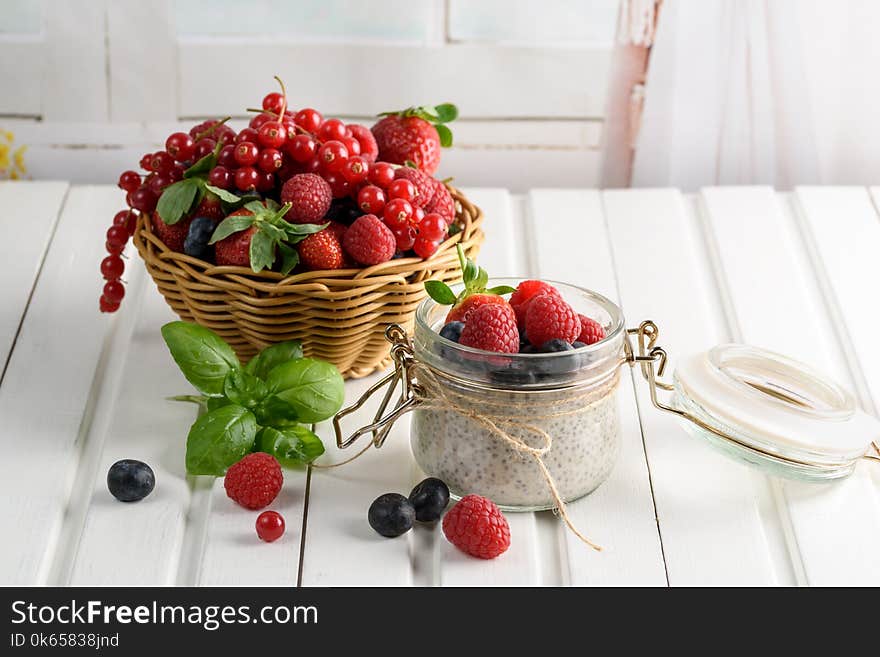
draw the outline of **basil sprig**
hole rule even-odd
[[[186,467],[189,474],[219,476],[249,452],[260,451],[273,454],[283,466],[300,466],[311,462],[325,451],[322,441],[307,425],[329,419],[341,408],[344,397],[343,378],[333,365],[316,359],[304,358],[300,343],[294,340],[266,347],[243,368],[228,344],[209,329],[179,320],[162,326],[162,335],[174,359],[187,379],[202,395],[182,395],[173,399],[198,402],[206,410],[191,427],[187,438]]]

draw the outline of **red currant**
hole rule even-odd
[[[322,167],[322,162],[319,156],[317,154],[314,158],[307,163],[305,168],[305,172],[310,173],[320,174]]]
[[[317,142],[310,135],[300,134],[295,136],[287,142],[285,149],[292,159],[300,163],[305,163],[312,159],[317,152],[318,148]]]
[[[376,162],[371,166],[368,178],[371,183],[383,189],[387,189],[390,184],[395,180],[395,169],[391,164],[384,162]]]
[[[257,162],[259,155],[259,149],[256,144],[249,142],[241,142],[236,147],[234,156],[237,163],[242,166],[249,166],[253,165]]]
[[[295,114],[294,121],[297,126],[308,132],[313,134],[317,132],[323,121],[322,115],[316,110],[309,108],[304,108]]]
[[[141,177],[137,172],[128,170],[130,171],[125,171],[120,175],[118,183],[119,188],[120,188],[127,192],[133,191],[139,187],[141,183]]]
[[[364,212],[369,214],[380,215],[385,207],[386,199],[385,194],[382,189],[374,185],[368,185],[360,189],[358,194],[357,201],[359,208]]]
[[[346,136],[340,139],[340,140],[346,147],[350,155],[360,155],[361,149],[360,142],[356,139],[350,136]]]
[[[136,215],[129,210],[121,210],[115,214],[113,221],[113,226],[121,226],[128,230],[129,224],[133,226],[136,220]]]
[[[435,253],[439,246],[439,242],[429,240],[419,236],[414,242],[413,249],[420,258],[426,259]]]
[[[105,246],[107,252],[112,255],[119,255],[124,249],[124,245],[113,245],[106,241]]]
[[[224,124],[225,125],[220,126],[214,134],[214,138],[224,146],[233,143],[236,137],[236,132],[228,126]]]
[[[157,197],[161,196],[163,190],[172,183],[170,176],[163,173],[155,175],[150,181],[148,186],[151,192]]]
[[[346,137],[345,125],[341,120],[332,118],[323,121],[318,129],[318,138],[325,142],[333,140],[340,140]]]
[[[120,306],[120,302],[113,302],[108,299],[102,295],[100,299],[99,306],[101,312],[109,313],[116,312]]]
[[[256,186],[256,190],[262,193],[268,192],[274,188],[275,184],[275,174],[270,172],[257,171],[259,178]]]
[[[344,144],[340,141],[332,140],[324,143],[320,148],[318,154],[321,161],[323,169],[328,172],[340,172],[344,167],[349,154]]]
[[[283,163],[283,157],[281,152],[274,148],[268,148],[261,151],[257,163],[257,167],[264,172],[273,173],[280,169]]]
[[[180,163],[176,163],[169,171],[165,173],[169,178],[172,182],[176,182],[182,179],[185,171],[186,167]]]
[[[230,189],[234,182],[234,175],[228,168],[219,165],[211,169],[208,178],[208,183],[213,186],[226,190]]]
[[[116,255],[109,255],[102,260],[100,267],[101,273],[106,280],[115,280],[120,278],[124,271],[124,263],[120,256]]]
[[[389,199],[400,198],[408,201],[412,201],[416,194],[415,186],[408,179],[397,179],[390,184],[387,189]]]
[[[237,168],[237,163],[235,159],[235,155],[236,145],[230,144],[223,146],[218,155],[217,164],[228,169]]]
[[[440,215],[436,213],[430,213],[423,218],[418,224],[419,236],[429,240],[439,240],[445,237],[447,233],[447,225],[445,219]]]
[[[276,115],[280,115],[286,104],[286,100],[283,94],[276,92],[271,92],[264,97],[262,103],[262,108]]]
[[[235,174],[235,186],[241,191],[254,191],[260,182],[260,173],[254,168],[250,166],[245,166],[237,170]]]
[[[247,141],[253,143],[257,143],[259,135],[258,131],[252,128],[244,128],[235,138],[235,143],[238,144]]]
[[[195,145],[193,159],[198,160],[212,153],[215,147],[217,142],[213,139],[205,137],[199,140]]]
[[[412,222],[415,225],[419,225],[424,218],[426,213],[420,206],[414,205],[413,219]]]
[[[114,303],[119,303],[124,298],[125,292],[125,287],[119,280],[110,280],[105,285],[103,291],[103,297]]]
[[[138,189],[128,194],[127,199],[129,206],[142,212],[151,212],[156,208],[157,198],[147,187],[142,186]]]
[[[139,162],[139,167],[143,170],[150,171],[150,162],[152,158],[153,153],[147,153],[142,156]]]
[[[114,225],[109,227],[106,233],[107,242],[114,245],[125,245],[129,236],[127,229],[123,226]]]
[[[351,184],[339,173],[331,172],[323,175],[324,178],[330,186],[332,192],[333,198],[341,198],[351,194]]]
[[[397,244],[397,250],[403,252],[412,248],[415,241],[415,232],[409,225],[393,229],[391,229]]]
[[[285,528],[285,522],[282,516],[278,513],[274,511],[264,511],[257,517],[255,526],[258,537],[265,542],[272,542],[278,539],[284,534]]]
[[[354,155],[349,157],[342,170],[342,175],[352,184],[356,184],[366,181],[369,170],[369,164],[366,159],[358,155]]]
[[[149,170],[157,173],[166,171],[171,169],[174,164],[174,160],[170,154],[164,151],[158,151],[151,156]]]
[[[189,160],[192,158],[195,148],[195,143],[193,139],[189,134],[182,132],[177,132],[170,135],[167,139],[165,145],[167,151],[176,161],[181,162]]]
[[[276,118],[271,114],[263,112],[253,117],[249,123],[249,127],[253,129],[258,131],[261,126],[268,121],[272,121]]]
[[[258,129],[258,136],[259,142],[262,146],[272,148],[280,148],[285,142],[287,138],[287,133],[285,128],[279,121],[267,121]]]
[[[389,200],[386,204],[383,212],[383,216],[386,224],[392,229],[407,226],[411,222],[413,215],[413,207],[407,200],[398,198]]]

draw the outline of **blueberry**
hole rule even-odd
[[[581,348],[587,346],[585,343],[578,341],[574,341],[576,342],[572,343],[572,347],[575,349]]]
[[[557,338],[548,341],[542,344],[539,351],[542,353],[548,353],[572,350],[573,348],[572,344],[562,339]]]
[[[538,351],[533,345],[529,344],[524,344],[526,345],[521,345],[519,353],[530,354],[534,353],[538,353]]]
[[[444,325],[441,329],[439,333],[442,337],[457,343],[459,342],[462,331],[464,327],[464,323],[460,321],[453,321]]]
[[[336,199],[331,202],[330,208],[324,218],[325,221],[337,221],[346,224],[350,224],[363,213],[357,206],[356,202],[351,197],[343,197],[345,198]]]
[[[440,519],[449,501],[450,495],[448,487],[442,480],[432,477],[424,480],[415,486],[410,493],[409,500],[415,510],[415,519],[421,522],[433,522]]]
[[[378,497],[371,505],[368,512],[368,520],[371,527],[380,535],[391,538],[399,536],[411,529],[416,516],[416,512],[411,502],[401,494],[395,493],[387,493]]]
[[[184,244],[184,252],[188,255],[201,259],[209,259],[212,249],[208,243],[213,233],[216,226],[214,221],[206,217],[196,217],[191,223]]]
[[[123,459],[113,464],[108,471],[107,480],[108,488],[113,496],[122,502],[132,502],[141,500],[151,493],[155,484],[155,476],[149,465],[137,460]]]
[[[493,382],[508,386],[518,386],[531,384],[536,382],[537,378],[535,372],[526,369],[522,369],[511,367],[491,371],[489,377]]]

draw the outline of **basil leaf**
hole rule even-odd
[[[441,281],[433,280],[429,280],[425,282],[425,288],[429,296],[438,303],[444,305],[451,305],[455,304],[457,299],[455,294],[447,284]]]
[[[234,215],[226,218],[218,225],[208,243],[213,244],[225,238],[234,233],[249,228],[254,222],[254,215]]]
[[[444,103],[433,107],[439,119],[439,123],[448,123],[455,120],[458,116],[458,109],[454,104],[448,103]]]
[[[453,144],[453,135],[450,129],[446,125],[442,124],[436,124],[435,127],[437,131],[440,141],[441,147],[451,147]]]
[[[162,193],[156,207],[159,217],[168,225],[174,225],[192,208],[202,187],[203,181],[197,180],[185,179],[174,183],[166,188]]]
[[[230,346],[210,330],[193,323],[178,321],[165,324],[160,331],[175,361],[188,381],[204,394],[210,396],[219,396],[223,394],[224,381],[229,371],[241,367],[238,359]]]
[[[207,411],[212,411],[225,406],[232,404],[232,403],[225,395],[220,397],[211,397],[207,398],[206,405]]]
[[[299,253],[288,245],[283,243],[278,243],[278,248],[282,258],[280,273],[286,277],[299,263]]]
[[[257,272],[271,267],[275,259],[275,241],[264,230],[258,230],[252,235],[249,251],[249,255],[252,271]]]
[[[207,190],[213,193],[225,202],[232,204],[239,203],[242,199],[234,194],[224,189],[208,184],[205,185]]]
[[[303,357],[303,350],[299,341],[288,341],[272,345],[264,349],[248,363],[244,371],[259,378],[264,379],[268,376],[269,372],[277,366],[292,360],[296,360]]]
[[[222,407],[200,416],[192,426],[187,438],[186,459],[187,473],[195,475],[223,475],[228,467],[237,462],[252,450],[256,436],[257,428],[255,417],[248,409],[233,404]]]
[[[280,364],[271,371],[266,380],[271,393],[280,400],[289,404],[298,412],[300,422],[307,423],[320,422],[334,415],[341,407],[344,400],[344,388],[342,376],[332,364],[323,361],[307,358]]]
[[[289,403],[280,399],[274,395],[270,395],[263,400],[254,410],[258,423],[262,426],[272,426],[276,428],[283,428],[293,426],[299,423],[299,413],[298,409]]]
[[[227,375],[224,382],[224,394],[232,403],[248,408],[252,408],[265,398],[268,392],[265,382],[259,378],[240,369],[233,369]]]
[[[324,453],[325,449],[321,439],[313,432],[302,424],[280,430],[270,427],[265,427],[259,431],[255,444],[256,450],[273,455],[283,466],[294,466],[308,464]]]
[[[509,286],[504,285],[500,285],[488,289],[487,292],[491,294],[502,295],[511,293],[516,291],[516,288]]]

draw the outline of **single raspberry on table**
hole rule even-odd
[[[598,342],[606,337],[603,326],[597,321],[582,314],[578,315],[581,326],[581,331],[577,340],[578,341],[588,345]]]
[[[516,314],[519,327],[524,329],[525,316],[529,302],[537,295],[545,293],[552,294],[561,297],[558,291],[551,284],[538,280],[526,280],[519,283],[516,290],[511,294],[510,303]]]
[[[443,533],[451,543],[467,554],[481,559],[492,559],[504,553],[510,547],[510,531],[508,523],[501,511],[491,500],[472,494],[464,497],[444,515],[442,523]]]
[[[411,202],[415,205],[419,206],[423,208],[428,205],[433,198],[436,191],[433,184],[433,178],[421,171],[408,166],[404,166],[395,170],[395,180],[404,179],[410,181],[415,188],[416,193]]]
[[[396,248],[396,240],[391,230],[375,215],[367,214],[360,217],[354,221],[345,233],[343,240],[343,245],[345,252],[361,265],[375,265],[390,260],[394,255]]]
[[[548,293],[543,293],[534,297],[528,304],[525,320],[525,328],[526,336],[531,344],[539,347],[552,339],[560,339],[570,343],[576,341],[581,331],[580,321],[576,312],[561,297]]]
[[[305,173],[295,175],[285,182],[281,191],[281,202],[293,204],[285,218],[292,223],[320,223],[322,219],[330,208],[333,197],[330,185],[319,175],[312,173]]]
[[[517,353],[519,349],[519,333],[517,328],[515,315],[511,307],[506,302],[502,304],[496,303],[487,303],[472,310],[469,314],[460,338],[460,344],[482,350],[501,353]]]
[[[492,294],[473,294],[466,297],[452,308],[447,315],[445,323],[456,321],[466,322],[472,311],[481,306],[488,304],[495,304],[508,305],[507,301],[500,295]]]
[[[344,262],[344,257],[341,243],[336,231],[331,225],[323,230],[308,236],[297,246],[301,262],[311,271],[342,269]]]
[[[424,208],[427,214],[436,213],[441,215],[446,221],[448,226],[455,220],[455,208],[454,201],[448,188],[444,183],[436,179],[432,179],[432,185],[434,189],[433,197]]]
[[[233,465],[228,468],[224,480],[224,486],[228,497],[243,507],[250,509],[260,509],[270,504],[277,496],[281,489],[283,482],[283,476],[280,465],[274,456],[261,452],[250,453]]]
[[[177,223],[170,225],[166,224],[161,218],[157,212],[153,212],[150,216],[152,230],[167,247],[173,251],[179,252],[183,252],[185,242],[193,217],[181,218]]]

